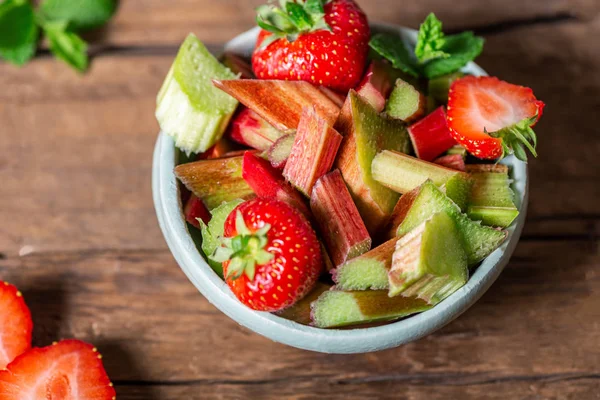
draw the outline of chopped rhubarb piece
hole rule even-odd
[[[249,108],[243,108],[233,119],[230,125],[230,135],[231,139],[241,144],[260,150],[267,150],[273,145],[276,140],[285,135],[285,134],[271,125]]]
[[[453,293],[467,282],[468,278],[467,256],[454,218],[442,212],[436,214],[397,241],[389,274],[389,295],[392,297],[400,294],[406,297],[418,297],[433,305],[438,303]]]
[[[230,52],[225,52],[222,56],[222,63],[227,67],[235,74],[239,75],[240,78],[245,79],[254,79],[255,77],[250,64],[248,61],[238,55],[234,54]]]
[[[486,225],[501,227],[508,227],[514,220],[518,216],[519,212],[514,203],[514,194],[510,187],[510,180],[507,172],[492,172],[486,171],[478,172],[472,171],[471,176],[474,182],[468,200],[468,208],[467,213],[469,217],[475,220],[479,220]]]
[[[375,180],[389,188],[401,194],[406,193],[419,186],[429,178],[437,185],[442,187],[448,180],[461,172],[415,158],[402,153],[385,150],[375,156],[372,163],[372,173]]]
[[[327,87],[323,86],[319,86],[319,90],[324,94],[331,100],[339,107],[343,107],[342,106],[345,100],[346,96],[343,95]]]
[[[331,170],[343,137],[334,129],[329,126],[325,120],[318,115],[314,108],[308,106],[303,111],[292,148],[284,169],[283,174],[290,183],[307,196],[311,194],[312,188],[317,180]]]
[[[226,138],[221,138],[215,145],[205,152],[197,155],[196,160],[200,160],[221,158],[225,156],[228,152],[232,151],[234,147],[231,141]]]
[[[295,134],[288,134],[278,139],[270,148],[267,155],[268,159],[273,167],[280,169],[284,168],[289,157],[291,153],[295,140]]]
[[[242,174],[243,178],[256,194],[259,197],[274,198],[285,202],[291,205],[300,211],[308,218],[310,218],[310,212],[302,195],[291,186],[284,178],[280,172],[271,166],[269,162],[248,151],[244,155],[242,167]]]
[[[470,164],[466,166],[467,173],[473,173],[488,172],[497,173],[508,174],[509,170],[507,165],[497,163],[499,164]]]
[[[317,282],[314,288],[303,298],[291,306],[280,311],[275,312],[274,314],[286,319],[305,325],[310,325],[311,321],[311,303],[318,299],[321,294],[331,288],[331,285],[319,282]]]
[[[467,170],[466,169],[463,155],[457,154],[449,154],[438,158],[433,161],[434,163],[442,166],[448,168],[463,172]]]
[[[281,131],[295,130],[298,126],[303,107],[314,106],[319,116],[332,126],[335,122],[339,113],[339,107],[330,99],[318,89],[309,83],[302,81],[260,80],[243,79],[239,80],[213,80],[214,85],[229,94],[254,111],[277,129]]]
[[[237,199],[249,199],[255,196],[251,188],[242,177],[242,156],[227,158],[204,160],[178,165],[175,169],[175,174],[182,183],[195,195],[200,198],[207,208],[211,210],[222,203]]]
[[[417,157],[426,161],[431,161],[452,147],[456,144],[447,125],[446,114],[444,107],[439,107],[429,115],[407,128]]]
[[[382,61],[373,61],[369,66],[362,80],[357,89],[357,93],[368,103],[379,112],[383,111],[386,100],[392,91],[395,81],[400,78],[401,74],[398,70],[393,69],[390,65]]]
[[[202,201],[196,196],[192,194],[186,203],[184,209],[184,213],[186,221],[197,228],[201,228],[199,224],[198,219],[200,219],[206,223],[210,220],[210,214],[208,210]]]
[[[339,151],[336,166],[340,171],[346,183],[369,232],[374,235],[385,222],[391,213],[399,197],[398,193],[378,183],[372,176],[371,165],[376,154],[383,149],[391,149],[404,152],[410,151],[410,141],[404,124],[398,121],[384,117],[358,96],[356,92],[351,91],[347,100],[350,111],[348,115],[341,114],[337,125],[344,129],[344,139]]]
[[[323,236],[330,256],[333,262],[337,266],[352,258],[360,255],[368,251],[371,245],[371,239],[339,171],[335,170],[319,179],[313,188],[310,204],[313,214]]]
[[[422,93],[418,91],[415,87],[401,79],[398,79],[390,95],[385,108],[387,115],[393,118],[399,119],[407,123],[415,121],[422,117],[425,113],[426,109],[426,100]]]
[[[459,207],[432,182],[428,180],[419,187],[401,197],[394,211],[391,230],[389,232],[389,237],[397,236],[402,237],[435,214],[439,212],[445,212],[455,219],[459,231],[463,237],[463,241],[468,259],[468,265],[473,266],[486,257],[499,246],[507,238],[507,232],[480,225],[480,223],[473,221],[460,211]]]
[[[465,157],[466,159],[467,153],[466,149],[462,146],[458,145],[455,145],[446,151],[446,155],[453,155],[457,154],[462,156],[464,160]]]
[[[392,259],[397,238],[393,238],[366,253],[351,259],[331,271],[337,289],[342,290],[381,290],[389,288],[388,281],[388,273],[391,267]]]
[[[468,200],[473,183],[472,177],[468,174],[460,172],[449,179],[440,188],[448,197],[458,205],[462,212],[466,212]]]
[[[312,325],[321,328],[330,328],[384,321],[392,321],[416,313],[428,310],[432,307],[422,299],[399,296],[390,298],[386,290],[350,291],[329,290],[322,293],[316,301],[311,304],[311,313]]]
[[[428,95],[440,103],[447,104],[448,98],[449,89],[452,83],[456,80],[464,76],[463,72],[456,72],[438,77],[429,80],[428,85]]]

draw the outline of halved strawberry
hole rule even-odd
[[[14,358],[28,350],[31,345],[31,341],[33,325],[30,312],[21,294],[16,287],[5,282],[0,282],[0,370],[6,367]]]
[[[513,153],[518,158],[526,162],[526,153],[524,147],[530,150],[533,155],[537,156],[535,149],[537,141],[536,135],[531,128],[541,117],[544,106],[542,101],[537,100],[530,88],[511,84],[494,77],[481,77],[467,76],[453,82],[450,88],[447,111],[449,128],[456,141],[467,149],[474,156],[485,159],[497,159]]]
[[[0,400],[35,399],[57,399],[115,400],[116,396],[115,390],[106,373],[101,361],[101,356],[93,346],[78,340],[65,340],[43,348],[34,348],[21,355],[8,365],[7,369],[0,372]]]

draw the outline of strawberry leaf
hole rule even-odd
[[[536,147],[537,143],[537,138],[535,133],[531,127],[537,120],[538,116],[536,115],[530,118],[526,118],[520,121],[516,124],[499,130],[495,132],[487,132],[491,137],[503,139],[501,143],[503,152],[501,158],[505,157],[506,155],[513,154],[520,160],[527,163],[527,154],[524,148],[526,148],[531,152],[534,157],[537,157]]]
[[[370,47],[381,56],[391,62],[394,68],[396,68],[412,76],[417,77],[420,75],[419,67],[409,52],[401,38],[396,35],[385,33],[379,33],[372,37],[369,43]]]
[[[442,22],[431,12],[420,26],[418,37],[415,49],[415,54],[420,62],[424,63],[431,60],[439,58],[446,58],[450,57],[450,54],[446,53],[442,48],[445,43],[445,36],[442,30]]]
[[[300,4],[288,2],[286,5],[286,10],[287,14],[292,22],[300,32],[311,28],[313,24],[313,21],[308,13],[304,9]]]

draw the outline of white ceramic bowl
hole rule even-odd
[[[299,324],[265,312],[256,312],[239,303],[224,281],[210,268],[201,255],[188,231],[183,215],[177,183],[173,170],[177,163],[177,152],[170,137],[160,132],[155,148],[153,162],[153,197],[159,223],[171,252],[188,278],[209,301],[232,319],[249,329],[275,341],[299,348],[326,353],[358,353],[375,351],[395,347],[421,338],[439,329],[457,317],[478,300],[497,278],[509,260],[518,242],[525,221],[528,193],[528,176],[526,164],[510,156],[502,161],[510,166],[514,182],[513,186],[521,212],[510,230],[509,239],[495,251],[474,271],[467,284],[445,300],[430,310],[383,326],[339,330],[333,329],[320,329]],[[254,46],[258,30],[255,28],[236,37],[225,46],[226,50],[249,56]],[[406,41],[414,43],[416,39],[416,31],[387,25],[374,25],[373,29],[398,31]],[[471,62],[464,70],[475,75],[485,75],[485,71]]]

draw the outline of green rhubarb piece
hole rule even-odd
[[[467,208],[467,204],[473,183],[473,181],[470,176],[466,174],[458,173],[449,179],[441,188],[449,198],[453,200],[460,208],[462,212],[465,212]]]
[[[415,120],[424,114],[425,110],[425,98],[415,87],[401,79],[397,79],[394,88],[391,93],[387,102],[385,110],[388,116],[408,122]]]
[[[317,282],[314,288],[304,297],[291,306],[279,311],[275,312],[275,314],[283,318],[305,325],[310,325],[311,321],[311,303],[317,300],[320,295],[331,288],[331,285],[319,282]]]
[[[443,104],[447,104],[448,98],[449,89],[452,83],[456,80],[464,76],[464,73],[458,71],[453,73],[445,75],[440,76],[432,79],[428,81],[428,93],[430,97]]]
[[[395,297],[389,297],[387,291],[382,290],[372,291],[346,291],[330,290],[323,293],[312,305],[312,322],[314,326],[322,328],[330,328],[384,321],[392,321],[416,313],[428,310],[432,307],[422,299],[399,296]]]
[[[389,275],[389,296],[395,296],[418,297],[433,305],[438,303],[453,293],[467,282],[468,278],[467,255],[463,245],[462,237],[458,229],[454,218],[444,212],[436,214],[428,220],[418,226],[398,240],[392,261],[392,265]]]
[[[352,90],[349,97],[351,113],[347,121],[345,116],[340,116],[343,121],[337,122],[344,127],[339,131],[344,133],[345,137],[338,153],[337,166],[340,170],[361,215],[370,233],[374,233],[391,213],[399,197],[398,193],[378,183],[372,176],[371,169],[373,158],[384,148],[406,153],[411,152],[411,144],[405,124],[399,121],[384,117],[362,99]]]
[[[384,150],[374,157],[372,163],[372,174],[373,178],[383,185],[399,193],[407,193],[419,186],[428,179],[440,187],[446,185],[444,190],[448,196],[458,204],[463,209],[466,203],[466,198],[470,188],[469,175],[462,172],[432,163],[404,154],[393,151]]]
[[[473,172],[471,175],[473,184],[468,201],[469,202],[467,213],[469,217],[475,220],[480,220],[484,225],[488,225],[500,227],[508,227],[514,220],[518,216],[519,212],[513,201],[514,194],[510,187],[510,180],[507,172]]]
[[[446,212],[455,219],[459,230],[463,237],[463,241],[467,255],[469,266],[473,266],[486,257],[499,246],[507,237],[507,232],[480,225],[480,222],[473,221],[460,211],[459,207],[432,182],[428,180],[413,192],[404,195],[407,200],[404,205],[401,198],[399,204],[401,220],[396,230],[396,236],[404,236],[435,214],[441,212]]]
[[[392,255],[394,251],[397,238],[394,238],[367,252],[358,257],[352,259],[341,265],[332,271],[333,280],[336,284],[336,288],[342,290],[379,290],[388,289],[388,273],[391,267]]]
[[[459,145],[455,145],[446,151],[446,155],[453,155],[458,154],[462,156],[464,160],[465,157],[466,159],[467,153],[466,148],[463,148],[465,147]]]
[[[156,117],[163,132],[174,138],[176,146],[187,153],[197,153],[206,151],[220,139],[227,126],[229,121],[237,106],[238,101],[224,92],[213,86],[212,79],[233,79],[237,76],[218,61],[193,34],[189,34],[181,46],[174,62],[170,69],[157,97]]]
[[[180,181],[193,193],[202,200],[207,209],[211,210],[220,205],[224,202],[228,202],[238,198],[246,200],[254,197],[254,193],[252,189],[242,177],[242,166],[243,156],[234,156],[225,158],[204,160],[178,165],[175,169],[175,174]]]
[[[223,204],[211,210],[211,218],[208,224],[205,224],[201,219],[197,219],[200,225],[202,237],[202,243],[201,248],[206,257],[208,263],[214,271],[222,277],[223,277],[223,272],[222,263],[214,261],[210,257],[221,244],[220,236],[221,238],[224,233],[224,225],[227,218],[234,208],[244,201],[240,199],[237,199]]]

